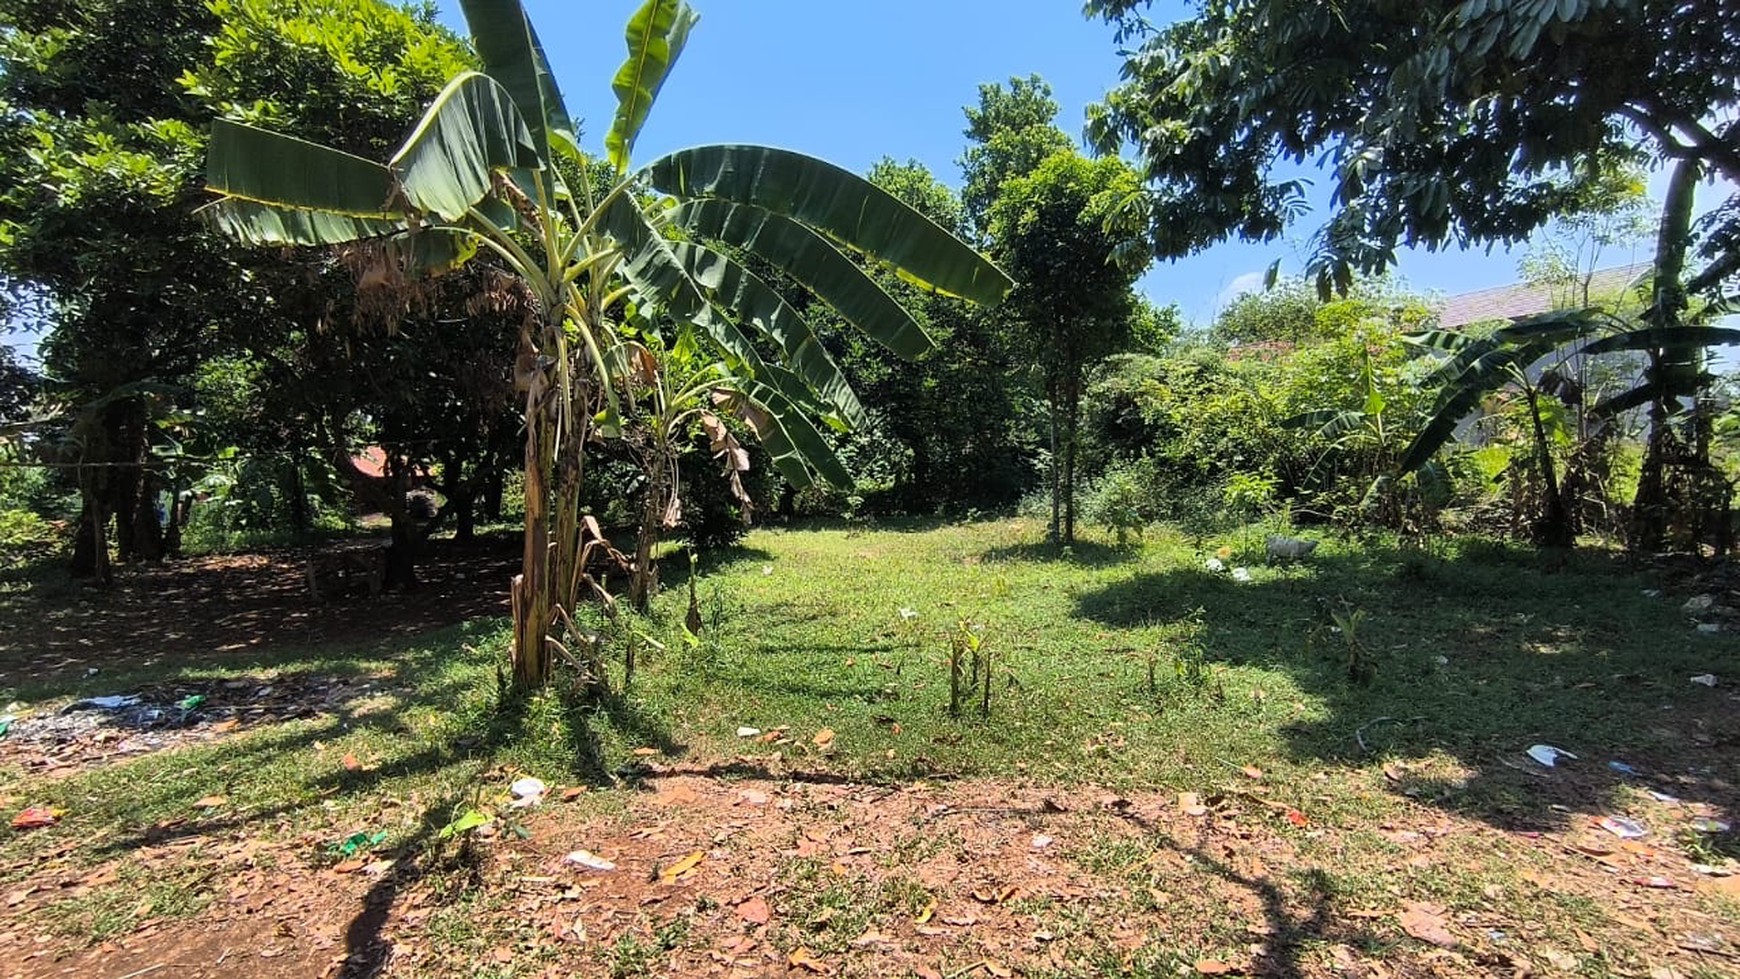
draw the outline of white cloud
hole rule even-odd
[[[1245,273],[1237,276],[1216,295],[1215,307],[1217,312],[1242,295],[1259,291],[1264,287],[1265,272],[1260,270]]]

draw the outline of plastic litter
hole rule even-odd
[[[616,863],[585,850],[577,850],[566,855],[563,860],[564,864],[602,872],[615,871]]]
[[[741,738],[747,738],[759,736],[763,732],[759,729],[754,727],[744,726],[740,726],[736,732],[737,736]]]
[[[1239,582],[1248,583],[1253,579],[1251,573],[1247,568],[1241,567],[1237,567],[1232,570],[1231,575],[1234,580]]]
[[[510,804],[513,808],[529,808],[540,804],[548,788],[543,781],[534,777],[524,777],[513,782],[510,787],[510,791],[514,798]]]
[[[1701,817],[1690,821],[1690,828],[1697,832],[1707,834],[1728,833],[1733,826],[1727,821],[1718,819]]]
[[[1694,684],[1701,685],[1712,688],[1716,687],[1718,683],[1717,677],[1713,674],[1708,673],[1690,677],[1690,682]]]
[[[139,697],[131,695],[125,696],[112,695],[89,698],[79,702],[80,705],[89,705],[104,709],[113,710],[133,706],[139,703]]]
[[[8,714],[0,717],[0,738],[4,738],[17,718],[13,715]]]
[[[1622,817],[1607,816],[1597,821],[1597,825],[1620,838],[1629,840],[1641,838],[1647,835],[1647,830],[1639,823],[1628,818]]]
[[[205,695],[199,694],[194,694],[186,697],[179,701],[176,706],[183,711],[191,711],[202,705],[207,699]]]
[[[902,607],[897,611],[903,621],[910,621],[918,616],[918,612],[910,607]]]
[[[1615,760],[1608,763],[1609,769],[1619,774],[1631,776],[1637,776],[1641,774],[1636,768],[1624,762]]]
[[[1205,562],[1205,567],[1209,572],[1220,573],[1226,571],[1226,566],[1224,562],[1218,558],[1210,557]]]
[[[1723,629],[1722,625],[1718,623],[1701,623],[1696,626],[1696,632],[1705,635],[1712,635],[1721,633]]]
[[[1554,767],[1560,757],[1576,760],[1577,756],[1554,746],[1543,744],[1537,744],[1528,748],[1526,752],[1529,757],[1544,767]]]
[[[1656,790],[1647,790],[1647,794],[1656,801],[1665,803],[1676,804],[1682,801],[1679,797],[1663,792]]]

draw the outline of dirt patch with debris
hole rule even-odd
[[[318,548],[258,554],[185,558],[160,565],[121,569],[112,587],[102,590],[72,585],[0,595],[0,616],[8,625],[0,640],[0,685],[60,682],[100,672],[122,657],[129,666],[226,664],[280,651],[330,644],[369,648],[390,637],[402,637],[486,615],[507,615],[507,585],[518,568],[518,542],[506,537],[489,537],[466,543],[444,540],[430,541],[418,566],[419,586],[413,590],[319,600],[310,592],[305,565]]]
[[[1592,823],[1551,832],[1505,830],[1422,804],[1383,825],[1319,826],[1261,785],[1201,794],[1131,794],[1000,781],[869,785],[798,774],[786,779],[724,779],[688,769],[653,767],[637,790],[553,791],[540,809],[501,817],[465,841],[336,861],[297,839],[267,842],[247,835],[183,839],[135,853],[147,865],[209,867],[208,902],[189,918],[158,923],[90,948],[41,932],[32,912],[69,889],[102,885],[103,868],[58,876],[51,858],[23,891],[0,898],[0,946],[16,950],[0,968],[4,976],[446,976],[450,975],[989,976],[1235,975],[1393,977],[1575,974],[1585,968],[1664,979],[1731,974],[1740,953],[1740,879],[1695,871],[1696,854],[1674,844],[1669,819],[1694,820],[1693,810],[1651,816],[1661,831],[1647,841],[1623,839]]]

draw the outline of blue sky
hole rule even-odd
[[[1053,86],[1065,130],[1079,134],[1085,107],[1117,82],[1120,62],[1109,26],[1082,18],[1079,0],[692,0],[702,19],[652,113],[634,156],[643,162],[672,149],[709,142],[758,142],[802,150],[861,172],[882,156],[919,160],[946,183],[959,187],[957,160],[964,147],[962,107],[976,101],[978,84],[1037,72]],[[583,145],[597,151],[616,105],[608,83],[626,51],[622,28],[640,0],[525,0],[572,112],[584,121]],[[1317,220],[1309,215],[1283,240],[1266,245],[1226,244],[1151,271],[1140,286],[1157,303],[1177,302],[1188,319],[1204,323],[1236,289],[1257,287],[1268,264],[1280,258],[1284,269],[1298,269]],[[1520,255],[1499,250],[1404,255],[1398,271],[1416,288],[1454,293],[1514,282]],[[463,30],[456,1],[442,0],[442,18]],[[1183,4],[1156,4],[1155,17],[1183,8]]]

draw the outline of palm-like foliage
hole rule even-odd
[[[1586,409],[1592,419],[1607,419],[1648,403],[1673,403],[1682,398],[1696,398],[1712,378],[1691,366],[1698,363],[1697,352],[1710,346],[1740,343],[1740,330],[1703,326],[1639,327],[1631,320],[1593,309],[1559,311],[1525,318],[1478,338],[1452,331],[1431,330],[1410,337],[1417,345],[1449,355],[1427,381],[1441,392],[1429,418],[1397,466],[1404,474],[1422,468],[1452,440],[1461,422],[1473,414],[1487,397],[1507,386],[1514,386],[1526,400],[1531,427],[1533,460],[1544,484],[1546,512],[1541,523],[1542,540],[1553,545],[1568,545],[1571,531],[1566,502],[1561,498],[1541,403],[1543,369],[1569,360],[1627,352],[1644,352],[1650,359],[1635,385]]]
[[[612,82],[621,105],[606,139],[609,178],[584,156],[540,43],[517,0],[464,0],[464,9],[484,70],[454,77],[390,161],[381,164],[274,133],[220,120],[214,127],[207,183],[221,197],[209,210],[218,226],[248,243],[315,245],[371,241],[391,259],[439,271],[487,250],[520,279],[534,297],[537,314],[519,332],[516,372],[526,423],[526,525],[523,570],[514,587],[516,685],[536,686],[549,676],[549,628],[581,595],[579,492],[586,439],[597,424],[612,433],[622,417],[614,349],[660,323],[692,324],[711,343],[743,395],[765,410],[759,436],[785,478],[803,486],[817,474],[836,481],[846,478],[811,416],[843,428],[864,416],[843,376],[794,307],[741,261],[746,253],[762,258],[814,292],[865,332],[904,355],[922,352],[930,343],[915,321],[841,251],[847,249],[894,266],[904,276],[933,290],[984,303],[999,302],[1011,284],[990,262],[904,204],[854,174],[802,154],[754,146],[706,146],[673,153],[631,172],[630,153],[648,110],[697,18],[683,0],[647,0],[628,25],[629,57]]]

